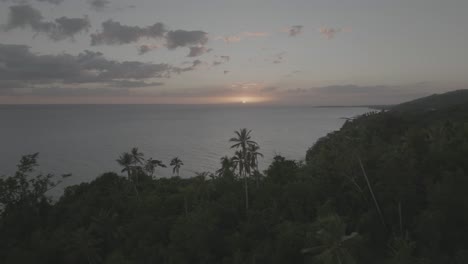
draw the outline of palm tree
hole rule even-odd
[[[134,162],[134,157],[132,154],[125,152],[118,157],[120,158],[116,160],[119,165],[123,167],[124,168],[120,171],[123,172],[127,172],[128,179],[130,180],[132,175],[132,168],[135,161]]]
[[[137,147],[133,147],[131,151],[131,154],[133,157],[135,165],[138,164],[142,165],[144,160],[144,154],[140,152],[139,151]]]
[[[234,143],[236,143],[230,147],[233,148],[237,148],[235,149],[241,148],[242,152],[246,152],[248,146],[251,145],[258,145],[256,142],[251,140],[251,135],[250,137],[251,130],[247,130],[246,128],[243,128],[238,131],[235,131],[236,137],[231,138],[229,141]]]
[[[242,152],[238,150],[238,152],[237,150],[232,158],[233,165],[234,171],[235,169],[239,170],[239,176],[242,177],[243,175],[244,165],[244,161],[243,154]]]
[[[231,138],[229,141],[234,143],[230,148],[241,149],[236,152],[235,160],[238,167],[240,176],[244,178],[245,199],[246,207],[247,211],[249,206],[248,191],[248,187],[247,174],[248,172],[250,176],[250,170],[251,166],[250,165],[251,161],[250,159],[251,155],[248,150],[251,146],[258,145],[255,141],[251,140],[251,135],[250,137],[251,130],[247,130],[246,128],[243,128],[238,131],[235,131],[236,137]]]
[[[142,169],[140,165],[142,165],[144,160],[144,155],[141,151],[140,153],[137,147],[133,147],[131,150],[131,154],[133,157],[133,167],[132,167],[136,184],[139,184],[139,174],[141,174],[143,169]]]
[[[154,160],[151,158],[147,160],[144,167],[145,171],[152,177],[153,177],[155,170],[157,167],[161,167],[166,168],[166,166],[162,161],[158,160]]]
[[[232,177],[234,172],[235,167],[235,163],[234,158],[230,158],[227,156],[225,156],[220,159],[221,164],[221,168],[216,171],[216,175],[219,177],[228,177],[228,176]]]
[[[139,199],[139,194],[135,181],[135,179],[133,179],[134,173],[136,174],[140,173],[136,170],[135,166],[135,162],[134,155],[131,154],[127,152],[125,152],[118,157],[120,158],[116,160],[119,165],[123,167],[124,167],[121,172],[127,172],[128,181],[129,179],[133,184],[134,189],[138,199]]]
[[[263,159],[263,154],[257,151],[261,148],[257,145],[249,145],[249,147],[248,151],[250,154],[250,164],[253,171],[258,171],[258,157],[262,157]]]
[[[251,170],[252,168],[254,178],[255,178],[256,185],[257,189],[259,185],[259,178],[261,175],[259,171],[258,170],[258,157],[262,157],[263,159],[263,154],[259,152],[258,152],[260,148],[258,145],[249,145],[248,151],[249,155],[250,162],[249,163]]]
[[[175,175],[179,176],[179,170],[182,165],[184,165],[182,161],[177,157],[176,157],[171,160],[170,166],[173,166],[173,174],[177,174]]]

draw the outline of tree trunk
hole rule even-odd
[[[382,213],[380,207],[374,194],[373,189],[368,178],[361,159],[358,155],[357,159],[358,157],[359,164],[363,173],[364,176],[369,189],[373,200],[377,210],[382,223],[386,229],[386,224]]]
[[[187,198],[185,194],[184,196],[184,205],[185,217],[189,216],[188,215],[188,209]]]
[[[131,177],[130,167],[127,171],[128,175],[128,178],[133,186],[137,197],[138,202],[140,200],[139,197],[139,193],[137,187],[135,183]]]
[[[244,182],[245,196],[245,200],[246,214],[249,208],[249,200],[248,189],[248,185],[247,176],[245,172],[244,173]]]

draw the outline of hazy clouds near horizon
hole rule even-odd
[[[0,0],[0,103],[229,103],[243,101],[263,103],[339,105],[397,103],[433,93],[468,87],[468,51],[468,17],[464,14],[468,8],[468,2],[461,0],[397,0],[393,1],[353,0],[343,2],[322,0],[316,1],[299,0],[287,1],[248,0],[230,1],[135,0],[131,2],[116,0],[73,1],[69,0]]]

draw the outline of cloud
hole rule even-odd
[[[169,31],[166,36],[167,46],[170,49],[175,49],[179,47],[185,47],[191,45],[205,45],[208,41],[208,35],[206,32],[202,31],[192,31],[180,30],[177,30],[173,31]]]
[[[185,63],[190,63],[191,65],[187,67],[174,67],[173,70],[175,72],[180,74],[180,73],[194,70],[198,68],[198,66],[202,65],[203,63],[202,61],[197,59],[191,62],[187,62]]]
[[[164,83],[162,82],[154,82],[134,81],[124,80],[120,80],[118,81],[114,81],[109,83],[109,86],[114,87],[133,88],[145,87],[160,86],[164,85]]]
[[[243,32],[235,35],[227,36],[216,37],[215,40],[221,40],[225,42],[226,43],[230,43],[239,42],[244,39],[251,38],[257,38],[268,37],[270,34],[267,32]]]
[[[164,24],[160,23],[156,23],[153,25],[145,27],[132,26],[122,25],[121,23],[111,20],[107,20],[102,23],[102,31],[91,35],[91,45],[101,45],[105,44],[110,45],[119,45],[132,43],[137,41],[142,38],[163,38],[166,31]]]
[[[187,57],[195,57],[200,56],[213,50],[202,46],[193,46],[195,47],[190,47],[190,51]]]
[[[26,82],[19,80],[0,80],[0,94],[4,94],[9,92],[12,91],[17,88],[24,88],[29,86],[30,85]],[[0,70],[1,72],[1,68]]]
[[[139,55],[142,55],[147,53],[153,50],[158,49],[162,46],[158,45],[155,45],[143,44],[138,47],[138,51]]]
[[[289,36],[294,37],[301,34],[303,30],[303,26],[301,25],[293,25],[295,26],[291,26],[288,30],[288,32]]]
[[[216,60],[212,63],[213,66],[217,66],[221,65],[230,61],[230,56],[223,55],[221,56],[215,56]]]
[[[37,88],[32,90],[28,95],[38,96],[57,97],[71,96],[76,97],[95,97],[116,96],[127,96],[131,95],[130,89],[121,87],[117,88],[89,88],[83,87],[73,88],[51,87],[44,87],[42,88]]]
[[[204,47],[208,40],[208,35],[206,32],[197,30],[193,31],[179,30],[174,30],[168,31],[163,23],[155,23],[154,25],[145,27],[121,25],[123,24],[112,20],[108,20],[102,23],[102,30],[99,32],[91,35],[91,45],[121,45],[136,42],[143,38],[152,39],[160,39],[170,51],[182,47],[189,47],[190,49],[188,57],[194,57],[199,56],[212,50]],[[159,48],[162,45],[154,45],[144,44],[139,46],[138,51],[140,55],[144,54],[152,50]]]
[[[326,38],[329,39],[333,39],[337,33],[343,32],[341,31],[343,30],[339,28],[323,27],[319,29],[320,34]]]
[[[172,73],[179,73],[186,71],[194,70],[201,62],[197,60],[189,67],[183,69],[183,71],[176,67],[163,63],[157,64],[134,61],[124,61],[122,62],[106,59],[102,53],[89,51],[85,51],[77,55],[64,54],[54,55],[38,55],[31,52],[28,46],[20,45],[10,45],[0,44],[0,88],[20,88],[31,87],[35,88],[40,87],[58,85],[68,85],[77,86],[89,84],[104,86],[132,88],[136,87],[159,86],[163,83],[151,81],[156,78],[170,78]]]
[[[200,60],[196,60],[194,61],[193,62],[193,67],[195,67],[202,64],[203,62]]]
[[[90,22],[88,18],[69,18],[64,16],[54,20],[53,22],[49,22],[43,21],[43,17],[40,11],[28,5],[18,5],[9,7],[9,18],[4,30],[12,30],[18,28],[31,28],[34,32],[46,34],[51,40],[57,41],[69,38],[73,39],[76,34],[86,31],[91,27]]]
[[[225,70],[223,70],[225,71],[222,73],[227,74],[231,71]]]
[[[102,11],[108,7],[110,3],[110,1],[108,0],[89,0],[89,2],[88,2],[93,10],[98,11]]]
[[[36,1],[43,2],[47,2],[52,4],[56,4],[57,5],[63,2],[65,0],[38,0]]]
[[[36,0],[39,2],[46,2],[48,3],[57,5],[63,2],[65,0]],[[24,3],[27,1],[25,0],[0,0],[0,2],[5,2],[20,3]]]

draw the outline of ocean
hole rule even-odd
[[[40,172],[57,174],[72,173],[73,177],[66,179],[65,185],[75,184],[92,180],[101,174],[108,171],[120,172],[121,169],[115,161],[121,153],[137,147],[149,158],[162,160],[167,166],[173,157],[178,156],[184,163],[180,171],[180,177],[191,177],[197,172],[213,172],[219,168],[219,159],[225,155],[233,155],[229,140],[237,129],[247,128],[252,130],[252,138],[260,145],[264,158],[260,160],[260,169],[266,169],[275,155],[280,154],[289,159],[304,160],[307,149],[321,137],[341,127],[344,122],[344,117],[352,117],[368,112],[369,108],[349,107],[271,106],[237,105],[222,106],[218,105],[1,105],[0,110],[0,175],[6,175],[14,172],[21,155],[39,152]],[[172,176],[172,169],[158,169],[156,175],[160,177]]]

